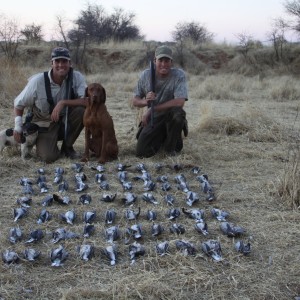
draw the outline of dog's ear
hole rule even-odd
[[[6,134],[7,137],[9,137],[13,136],[13,130],[14,132],[13,128],[8,128],[10,129],[7,129],[5,134]]]
[[[23,132],[25,136],[32,134],[38,131],[39,130],[39,126],[37,124],[33,123],[24,123],[23,128]]]
[[[107,102],[106,101],[106,91],[104,87],[103,89],[103,99],[104,99],[103,103]]]
[[[88,94],[88,87],[86,87],[85,92],[85,97],[89,97]]]

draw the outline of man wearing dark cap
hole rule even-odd
[[[182,131],[187,136],[187,127],[186,114],[183,107],[188,98],[187,86],[185,74],[181,69],[172,67],[173,60],[172,51],[168,46],[161,46],[156,49],[154,61],[155,69],[155,92],[151,90],[151,73],[150,69],[146,69],[141,74],[134,92],[133,105],[140,108],[148,107],[142,118],[139,131],[137,136],[138,142],[137,141],[136,155],[139,157],[150,157],[157,153],[162,147],[168,155],[174,156],[183,149]],[[150,124],[151,110],[151,101],[154,105],[153,124]]]
[[[25,108],[28,108],[32,115],[32,122],[40,126],[40,128],[36,143],[36,147],[37,155],[44,161],[49,163],[54,161],[63,155],[72,159],[77,157],[73,145],[83,128],[83,116],[87,102],[85,95],[86,83],[83,75],[79,72],[72,69],[69,50],[65,48],[59,47],[53,49],[51,55],[51,62],[52,68],[46,72],[33,75],[29,80],[23,91],[18,95],[14,101],[15,124],[14,135],[16,141],[21,142],[22,123],[23,123],[22,117]],[[60,150],[58,147],[58,141],[63,141]]]

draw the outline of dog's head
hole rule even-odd
[[[22,127],[23,133],[23,134],[25,137],[35,133],[39,130],[39,126],[37,124],[33,123],[24,123]]]
[[[91,105],[96,104],[105,104],[106,98],[106,92],[103,86],[99,83],[92,83],[87,86],[85,96],[89,98],[89,102]]]

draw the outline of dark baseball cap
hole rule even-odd
[[[51,59],[52,61],[58,59],[64,59],[71,60],[70,55],[70,53],[68,49],[61,47],[57,47],[53,49],[51,55]]]
[[[160,46],[156,48],[155,55],[156,58],[159,59],[163,57],[166,57],[172,60],[173,60],[172,56],[172,52],[171,48],[167,47],[169,46],[162,45],[164,46]]]

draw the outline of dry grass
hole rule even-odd
[[[0,250],[13,249],[19,254],[27,247],[24,243],[31,229],[37,228],[36,220],[41,208],[42,195],[38,191],[38,186],[34,185],[37,194],[33,195],[33,203],[27,216],[16,224],[13,222],[12,211],[22,190],[18,182],[21,176],[37,179],[36,169],[44,166],[51,192],[57,192],[57,187],[53,182],[54,170],[56,166],[64,167],[70,187],[68,194],[74,202],[68,207],[62,207],[55,204],[47,209],[54,215],[52,221],[38,226],[44,230],[45,237],[32,246],[42,252],[41,258],[32,264],[23,260],[18,264],[12,265],[0,264],[0,298],[5,299],[236,299],[291,299],[300,295],[299,272],[299,243],[300,233],[299,192],[298,105],[292,98],[281,99],[269,96],[278,85],[279,78],[270,76],[262,80],[258,77],[240,77],[234,74],[216,74],[209,77],[188,74],[190,90],[189,100],[185,106],[188,116],[190,132],[188,137],[184,139],[184,150],[179,156],[170,158],[161,153],[152,158],[140,160],[134,156],[137,121],[141,112],[131,107],[130,100],[138,71],[117,71],[113,69],[100,69],[95,73],[87,75],[87,82],[100,81],[106,87],[108,108],[113,118],[120,149],[119,162],[132,165],[127,174],[131,180],[138,172],[134,169],[138,162],[145,164],[154,179],[160,174],[167,174],[172,187],[171,193],[176,197],[175,207],[185,206],[185,194],[176,188],[174,177],[178,174],[172,166],[179,163],[185,166],[181,171],[186,177],[191,189],[203,196],[199,184],[191,170],[191,166],[198,166],[207,174],[216,194],[216,200],[212,203],[202,200],[196,207],[204,209],[209,231],[207,238],[194,231],[194,221],[181,215],[177,221],[187,227],[184,236],[175,236],[168,231],[170,223],[165,216],[168,207],[162,198],[164,193],[159,187],[153,192],[160,204],[154,207],[141,199],[143,188],[142,183],[133,181],[133,191],[139,198],[134,208],[140,205],[142,214],[139,220],[146,234],[141,242],[146,247],[146,253],[133,266],[129,263],[128,248],[123,238],[116,242],[119,253],[119,261],[115,267],[110,267],[108,262],[101,254],[101,250],[106,244],[103,233],[105,228],[104,215],[107,208],[114,207],[117,212],[117,223],[123,233],[130,224],[124,217],[125,208],[121,200],[124,192],[117,178],[116,162],[106,163],[106,173],[111,193],[118,193],[113,203],[99,201],[103,193],[94,181],[95,171],[90,168],[96,161],[84,166],[92,202],[87,206],[77,204],[79,194],[74,191],[72,161],[63,158],[52,164],[44,165],[35,157],[23,163],[18,153],[5,149],[0,162],[1,183],[0,188],[2,208],[0,212]],[[50,267],[49,253],[54,246],[51,242],[51,233],[60,226],[81,234],[83,230],[82,213],[91,209],[97,210],[96,230],[93,236],[86,239],[82,238],[61,242],[71,255],[62,268]],[[219,229],[219,222],[212,218],[209,211],[213,206],[230,211],[230,221],[247,229],[244,239],[252,243],[252,253],[246,257],[236,252],[234,248],[235,239],[224,236]],[[8,97],[1,96],[1,128],[13,126],[12,101],[24,83],[24,78],[20,78],[15,90],[10,90],[8,82],[17,74],[27,74],[28,70],[8,69],[11,77],[5,78],[1,75],[1,85],[7,93]],[[222,245],[223,261],[218,263],[205,256],[200,248],[201,243],[208,239],[218,239]],[[158,239],[151,236],[150,222],[145,219],[146,210],[154,208],[158,213],[158,220],[166,229]],[[89,262],[80,261],[75,248],[85,242],[95,245],[95,257]],[[184,256],[176,250],[175,243],[177,239],[185,239],[195,244],[197,251],[195,256]],[[12,245],[8,242],[8,230],[17,224],[25,234],[22,242]],[[70,208],[74,208],[78,217],[73,226],[63,224],[58,215]],[[168,239],[170,246],[170,254],[162,258],[155,253],[155,243]],[[82,134],[75,145],[76,150],[83,152],[84,143]],[[166,166],[160,173],[154,169],[158,161]],[[290,90],[298,89],[296,81],[287,75],[291,83]],[[206,86],[222,86],[219,92]]]

